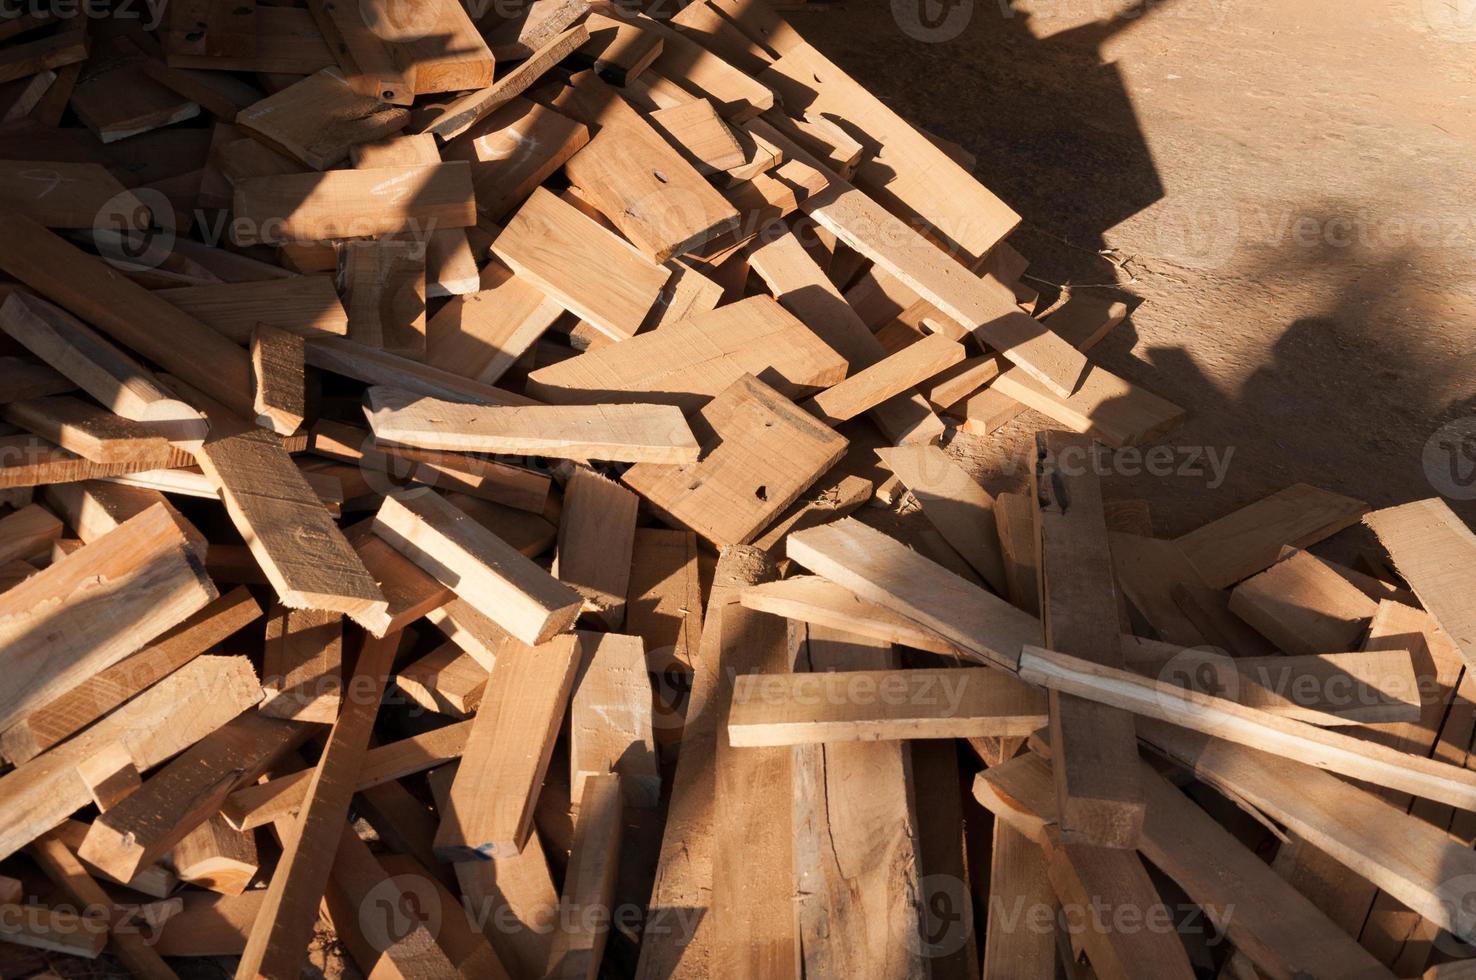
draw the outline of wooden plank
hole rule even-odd
[[[0,56],[0,82],[6,82],[85,60],[88,56],[89,47],[86,29],[79,27],[74,29],[55,33],[37,40],[8,45]]]
[[[456,861],[493,859],[519,852],[529,843],[534,804],[549,762],[579,662],[579,642],[575,636],[559,636],[541,646],[511,645],[500,651],[444,810],[435,841],[436,853],[446,860]]]
[[[227,73],[168,67],[165,63],[151,59],[142,65],[144,73],[154,81],[178,93],[224,123],[234,123],[239,112],[262,99],[262,91],[251,84]]]
[[[397,106],[384,104],[377,98],[360,95],[350,87],[338,69],[326,68],[241,110],[235,119],[238,126],[279,153],[289,156],[311,169],[323,171],[343,162],[354,146],[386,137],[404,128],[410,121],[410,110]]]
[[[5,650],[6,680],[0,695],[0,731],[9,728],[23,716],[55,699],[59,694],[137,650],[218,597],[203,569],[195,540],[186,533],[177,516],[159,505],[12,588],[0,597],[0,647]]]
[[[37,298],[17,293],[6,299],[0,310],[0,327],[116,414],[132,420],[158,424],[175,439],[202,439],[207,427],[199,412],[175,397],[143,366],[63,310]]]
[[[1295,484],[1175,539],[1208,586],[1224,589],[1270,566],[1278,560],[1282,546],[1305,548],[1357,522],[1369,510],[1365,502],[1304,484]]]
[[[727,171],[742,165],[747,158],[736,137],[707,99],[700,98],[691,102],[658,110],[650,114],[648,118],[678,150],[682,151],[698,172],[704,175]]]
[[[255,417],[258,424],[281,435],[290,435],[301,427],[306,416],[305,344],[301,336],[264,324],[258,324],[251,338]]]
[[[426,349],[426,247],[423,241],[374,240],[347,242],[340,247],[338,281],[348,315],[348,336],[353,342],[415,360],[424,360]]]
[[[991,388],[1043,414],[1072,431],[1088,434],[1114,447],[1133,446],[1159,438],[1176,428],[1184,417],[1184,410],[1147,390],[1114,375],[1097,365],[1090,365],[1075,391],[1064,397],[1033,378],[1008,370],[994,380]]]
[[[894,472],[922,506],[924,515],[948,542],[985,580],[998,595],[1009,596],[1009,587],[997,523],[994,499],[936,446],[904,446],[877,450],[883,463]]]
[[[829,425],[836,425],[880,405],[888,400],[909,390],[947,367],[964,359],[966,353],[961,345],[940,334],[930,336],[874,363],[807,401],[803,406]]]
[[[622,815],[622,777],[614,774],[595,773],[585,776],[575,828],[575,834],[560,906],[574,916],[571,926],[556,931],[545,976],[549,980],[593,980],[597,977],[610,930],[623,824]]]
[[[769,68],[758,79],[775,90],[791,115],[830,115],[843,119],[878,152],[868,154],[857,171],[856,180],[890,210],[917,226],[929,227],[951,252],[970,264],[982,258],[1019,223],[1020,217],[893,110],[810,45],[799,41]]]
[[[0,831],[0,853],[7,857],[61,822],[92,799],[85,784],[74,775],[78,764],[113,742],[122,742],[136,768],[143,772],[189,746],[259,701],[261,689],[246,657],[205,657],[196,659],[125,704],[90,729],[0,777],[5,822]]]
[[[490,673],[475,658],[461,650],[456,644],[448,642],[398,671],[395,676],[396,687],[415,703],[429,710],[460,719],[470,718],[479,707]]]
[[[40,706],[0,734],[0,746],[6,758],[19,766],[72,736],[150,686],[156,684],[261,615],[260,609],[245,588],[238,588],[216,600],[133,655],[85,679],[57,697]]]
[[[247,935],[256,918],[265,895],[264,890],[251,890],[238,895],[227,895],[187,890],[178,897],[178,905],[158,927],[154,936],[155,949],[161,956],[178,957],[237,956],[244,948]]]
[[[806,213],[849,246],[899,278],[981,342],[1018,365],[1047,390],[1066,398],[1075,390],[1088,366],[1084,357],[1068,343],[1016,307],[1012,291],[996,280],[976,277],[898,219],[889,214],[855,188],[836,180],[825,190],[806,199],[802,205]]]
[[[30,488],[55,483],[75,482],[94,479],[115,478],[123,474],[147,472],[161,467],[188,466],[192,458],[187,452],[173,448],[168,456],[159,459],[117,464],[98,464],[83,459],[32,435],[0,436],[0,488]]]
[[[752,377],[746,375],[700,410],[698,430],[706,433],[703,458],[697,463],[672,466],[641,463],[624,473],[623,481],[643,496],[670,523],[690,529],[719,545],[750,542],[843,455],[848,441],[799,410],[774,389]]]
[[[442,160],[466,160],[470,165],[478,210],[491,221],[499,222],[531,195],[532,191],[589,142],[590,134],[586,125],[554,110],[521,97],[516,97],[462,134],[441,147]]]
[[[108,941],[108,926],[106,922],[68,909],[54,908],[30,904],[4,905],[5,914],[0,917],[0,939],[7,943],[88,959],[95,959],[100,956]]]
[[[411,775],[455,759],[461,755],[471,728],[471,722],[459,722],[422,734],[368,749],[360,768],[354,788],[358,791]],[[305,769],[264,782],[236,789],[221,807],[221,812],[236,829],[249,830],[289,817],[301,807],[313,774],[313,769]]]
[[[748,675],[737,677],[728,725],[729,739],[734,746],[776,746],[863,741],[1029,735],[1047,723],[1047,697],[1003,671],[982,667],[831,672],[774,676]]]
[[[1031,647],[1021,657],[1020,676],[1027,681],[1108,704],[1139,715],[1182,726],[1418,796],[1459,806],[1476,797],[1476,775],[1466,770],[1241,705],[1062,654]]]
[[[625,87],[637,79],[661,53],[663,41],[659,35],[644,31],[627,21],[592,12],[586,18],[584,23],[589,32],[589,39],[568,59],[583,67],[591,67],[602,79],[615,86]]]
[[[278,175],[244,179],[235,185],[233,239],[238,245],[273,244],[368,237],[408,231],[468,227],[477,223],[469,167],[463,160],[430,165]]]
[[[1204,645],[1208,639],[1188,616],[1184,614],[1175,598],[1175,590],[1205,588],[1204,583],[1177,543],[1172,541],[1113,531],[1109,533],[1113,569],[1121,594],[1132,606],[1160,640],[1186,647]]]
[[[1279,649],[1291,654],[1313,654],[1355,649],[1379,605],[1309,553],[1299,551],[1236,586],[1230,594],[1229,609],[1272,642]]]
[[[447,400],[499,405],[536,404],[533,399],[484,384],[386,352],[373,349],[344,338],[316,338],[307,346],[308,365],[372,384],[385,385]]]
[[[768,583],[742,591],[741,601],[745,606],[776,615],[834,629],[847,631],[857,635],[956,658],[965,656],[959,649],[940,634],[877,604],[863,600],[839,585],[817,576],[796,575],[781,582]]]
[[[553,573],[563,582],[578,591],[583,598],[585,611],[607,629],[620,629],[625,615],[625,598],[630,579],[633,546],[636,528],[638,500],[635,494],[589,469],[579,467],[566,483],[560,522],[558,547]]]
[[[169,67],[222,71],[251,71],[269,74],[307,75],[334,64],[334,57],[307,9],[258,6],[253,20],[256,33],[256,49],[254,53],[228,56],[207,54],[204,49],[203,36],[206,25],[196,4],[182,3],[169,8],[169,34],[164,40]]]
[[[383,614],[387,605],[380,590],[342,534],[321,501],[275,436],[258,431],[207,440],[196,454],[202,470],[226,506],[226,510],[284,605],[293,608],[311,608],[342,612],[359,623]]]
[[[698,565],[697,540],[693,532],[652,528],[635,528],[624,627],[627,632],[642,637],[652,671],[662,675],[673,666],[690,671],[695,668],[701,639],[703,601]]]
[[[508,222],[493,244],[493,253],[520,277],[618,341],[633,336],[653,306],[670,274],[624,241],[547,190],[539,187]]]
[[[896,541],[848,517],[836,522],[791,534],[787,544],[788,557],[860,597],[931,629],[970,657],[1014,669],[1023,645],[1033,645],[1041,634],[1040,621],[951,573]]]
[[[586,632],[580,634],[583,653],[569,705],[570,729],[569,743],[571,794],[575,803],[580,804],[589,775],[618,774],[623,797],[629,807],[654,808],[660,803],[661,779],[652,727],[652,700],[644,645],[638,636]]]
[[[825,388],[844,378],[846,362],[772,299],[756,295],[739,301],[531,373],[526,390],[530,396],[554,403],[594,403],[633,402],[673,404],[690,413],[748,374],[764,378],[764,382],[786,398],[796,398],[814,388]]]
[[[1476,918],[1456,900],[1466,874],[1476,873],[1474,853],[1444,832],[1406,814],[1345,781],[1301,763],[1150,719],[1139,719],[1142,737],[1191,770],[1197,777],[1262,812],[1423,915],[1462,937],[1476,936]]]
[[[565,308],[494,260],[481,270],[477,292],[453,297],[427,323],[426,364],[493,386],[563,314]]]
[[[599,130],[592,141],[564,164],[567,175],[635,246],[657,263],[692,250],[732,230],[740,223],[737,211],[624,100],[592,72],[582,72],[552,101],[555,108]],[[662,203],[672,195],[678,195],[685,205],[674,209]]]
[[[1004,819],[997,819],[994,824],[990,861],[989,901],[984,954],[985,975],[1017,977],[1021,980],[1056,980],[1058,965],[1056,920],[1060,910],[1048,873],[1048,865],[1040,847]],[[1053,800],[1053,788],[1047,775],[1044,788],[1047,799]]]
[[[71,381],[45,364],[17,357],[0,357],[0,403],[38,398],[67,393],[76,387]]]
[[[12,160],[0,162],[0,206],[16,211],[49,228],[108,228],[140,230],[147,224],[149,213],[146,206],[102,165],[82,162]]]
[[[524,92],[556,65],[588,40],[588,29],[583,25],[576,25],[550,38],[517,67],[489,86],[463,96],[442,107],[436,107],[422,131],[431,132],[444,141],[464,134]]]
[[[368,389],[366,414],[377,439],[391,444],[447,451],[539,456],[576,460],[591,459],[673,465],[696,463],[699,455],[698,445],[680,410],[670,405],[611,404],[601,405],[478,406],[435,399],[377,385]]]
[[[49,551],[51,544],[62,536],[62,523],[46,509],[36,504],[31,504],[0,518],[0,560],[31,559]]]
[[[374,532],[469,602],[486,611],[502,627],[522,641],[533,645],[544,643],[573,624],[583,604],[578,593],[554,579],[483,526],[478,525],[462,511],[427,488],[387,496],[375,519]]]
[[[155,290],[154,294],[168,301],[237,344],[247,346],[257,325],[263,323],[279,329],[306,336],[325,334],[342,336],[348,333],[348,318],[330,277],[317,275]]]
[[[343,699],[342,673],[343,620],[340,614],[311,609],[298,610],[276,607],[267,618],[262,670],[264,698],[260,713],[275,718],[329,724],[337,719]]]
[[[257,876],[260,865],[254,834],[232,829],[219,814],[213,814],[206,822],[197,827],[174,846],[169,862],[178,872],[180,879],[198,887],[230,895],[241,895]]]
[[[348,685],[355,695],[347,700],[310,779],[301,808],[283,842],[283,851],[235,973],[242,980],[258,976],[295,977],[303,962],[317,916],[317,907],[329,879],[335,846],[341,833],[400,636],[394,634],[383,639],[367,639]]]
[[[171,848],[213,815],[230,792],[242,784],[252,782],[279,759],[305,741],[312,729],[304,724],[269,717],[259,712],[246,712],[206,736],[98,817],[92,824],[77,854],[115,879],[128,882],[142,869],[163,858]]]
[[[1373,529],[1388,551],[1396,569],[1460,651],[1468,664],[1476,663],[1476,616],[1460,598],[1470,594],[1471,579],[1470,560],[1476,553],[1476,537],[1441,498],[1432,498],[1403,506],[1376,511],[1365,516],[1364,522]]]
[[[86,459],[105,464],[155,460],[167,455],[171,447],[165,429],[126,419],[90,402],[67,395],[59,395],[35,400],[12,402],[0,408],[0,417],[34,433]]]

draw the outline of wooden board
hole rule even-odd
[[[301,336],[264,324],[258,324],[251,338],[255,417],[258,424],[281,435],[291,435],[301,427],[306,415],[305,344]]]
[[[621,634],[581,632],[582,655],[569,706],[569,744],[571,796],[580,805],[589,775],[619,774],[622,795],[629,807],[656,808],[660,803],[661,780],[652,725],[652,700],[644,645],[639,637]]]
[[[62,536],[62,522],[40,505],[30,504],[0,518],[0,561],[10,561],[20,559],[31,559],[48,552],[52,543]]]
[[[659,35],[644,31],[627,21],[591,12],[584,21],[590,37],[569,60],[583,67],[592,67],[602,79],[615,86],[625,87],[635,80],[662,52],[662,40]]]
[[[612,908],[624,821],[622,817],[622,776],[611,774],[591,774],[585,779],[560,906],[595,911],[594,915],[580,916],[572,926],[558,930],[554,936],[545,977],[549,980],[592,980],[599,975],[601,961],[612,925],[607,916],[598,912]]]
[[[931,335],[900,351],[879,360],[807,401],[804,407],[829,425],[837,425],[866,411],[876,408],[896,396],[903,394],[946,368],[963,360],[966,355],[962,345],[942,335]]]
[[[963,652],[939,633],[875,603],[864,600],[831,581],[817,576],[796,575],[781,582],[768,583],[743,590],[740,600],[745,606],[776,615],[834,629],[844,630],[859,636],[907,646],[953,658],[966,657]]]
[[[993,381],[992,389],[1038,411],[1072,431],[1088,434],[1114,447],[1132,446],[1157,439],[1176,428],[1184,417],[1184,410],[1149,391],[1111,373],[1097,365],[1090,365],[1075,391],[1065,397],[1034,378],[1016,371],[1006,371]]]
[[[575,153],[589,142],[589,130],[584,124],[554,110],[517,96],[461,135],[447,142],[441,149],[442,160],[466,160],[470,165],[478,210],[491,221],[500,222]]]
[[[262,673],[264,697],[260,712],[270,717],[317,723],[331,724],[338,716],[343,701],[342,676],[343,620],[341,615],[320,610],[295,610],[277,607],[267,619]]]
[[[415,360],[424,360],[426,349],[426,245],[421,241],[375,240],[347,242],[340,247],[338,283],[348,315],[348,338],[356,343]]]
[[[323,334],[342,336],[348,333],[348,317],[329,276],[310,275],[283,279],[274,279],[157,290],[154,293],[236,343],[246,347],[257,324],[264,323],[279,329],[308,336]]]
[[[0,207],[14,210],[49,228],[85,228],[142,229],[149,221],[149,209],[107,170],[99,164],[18,160],[0,162]]]
[[[688,528],[718,544],[748,543],[843,455],[847,440],[804,414],[771,387],[747,375],[700,410],[698,430],[711,433],[704,446],[705,455],[699,463],[677,466],[639,464],[625,473],[623,481],[647,499],[669,523]]]
[[[383,138],[404,128],[410,120],[410,111],[355,92],[338,69],[326,68],[239,111],[236,125],[278,152],[291,157],[312,170],[326,170],[344,161],[354,146]]]
[[[427,323],[426,364],[491,386],[497,383],[565,311],[562,306],[494,260],[481,269],[477,292],[451,298]]]
[[[561,583],[430,489],[417,489],[386,497],[375,521],[374,532],[468,601],[486,611],[499,625],[527,644],[541,644],[571,626],[583,603],[578,593]]]
[[[501,405],[537,404],[534,400],[512,392],[473,381],[459,375],[365,346],[344,338],[316,338],[308,345],[307,356],[310,366],[340,374],[371,384],[381,384],[448,400]]]
[[[1296,484],[1176,538],[1176,542],[1210,587],[1226,588],[1272,565],[1279,557],[1282,546],[1305,548],[1357,522],[1369,510],[1365,502],[1304,484]]]
[[[1230,595],[1229,610],[1257,630],[1281,650],[1291,654],[1327,653],[1356,648],[1379,605],[1309,553],[1298,551],[1236,586]]]
[[[1476,536],[1438,497],[1374,512],[1363,518],[1387,549],[1396,569],[1461,652],[1468,664],[1476,663],[1476,616],[1462,597],[1470,594],[1471,574],[1470,560],[1476,553]]]
[[[601,405],[479,406],[441,401],[385,387],[370,387],[366,413],[377,440],[390,444],[449,451],[539,456],[569,459],[594,459],[671,465],[696,463],[699,447],[680,411],[673,406],[626,404]]]
[[[529,844],[534,806],[578,668],[580,644],[576,637],[568,635],[555,638],[541,646],[511,645],[499,653],[442,815],[435,841],[436,852],[444,861],[487,860],[516,854]]]
[[[444,106],[434,107],[422,131],[431,132],[443,140],[450,140],[464,134],[527,90],[547,72],[588,40],[588,29],[583,25],[576,25],[555,36],[551,37],[518,66],[489,86],[463,96]]]
[[[410,699],[425,709],[460,719],[470,718],[478,710],[490,673],[475,658],[461,650],[456,644],[448,642],[396,672],[395,686]]]
[[[697,99],[691,102],[658,110],[650,114],[648,118],[666,137],[671,144],[684,153],[700,174],[707,175],[727,171],[742,165],[747,157],[733,132],[721,118],[707,99]]]
[[[203,473],[220,496],[233,523],[237,526],[284,606],[339,611],[358,621],[372,621],[387,609],[384,597],[320,500],[275,435],[257,431],[208,440],[196,454]]]
[[[0,357],[0,391],[5,392],[0,397],[0,403],[16,400],[24,400],[66,393],[76,387],[71,381],[45,364],[18,357]]]
[[[359,6],[345,7],[329,3],[315,3],[308,6],[321,32],[333,50],[349,85],[359,94],[399,105],[409,105],[416,95],[481,87],[491,82],[494,58],[464,9],[454,3],[436,2],[418,7],[411,18],[378,1]]]
[[[238,245],[282,244],[375,236],[408,231],[468,227],[477,223],[469,167],[463,160],[430,165],[353,170],[334,170],[321,173],[277,175],[244,179],[236,185],[232,210],[236,219],[232,224],[233,239]]]
[[[849,517],[830,524],[794,533],[787,542],[787,557],[860,597],[929,628],[972,657],[1014,669],[1023,646],[1035,643],[1041,628],[1038,620],[942,568],[896,541]]]
[[[105,464],[157,460],[170,454],[169,428],[126,419],[86,401],[65,394],[36,400],[9,403],[0,408],[0,416],[86,459]]]
[[[639,501],[635,494],[593,471],[580,466],[566,482],[559,528],[558,548],[553,571],[560,580],[576,589],[583,598],[586,613],[607,629],[620,629],[625,615],[625,599],[630,577]]]
[[[933,446],[903,446],[877,450],[883,463],[894,472],[922,506],[924,515],[948,542],[985,580],[998,595],[1009,596],[1009,588],[997,524],[994,499],[941,450]]]

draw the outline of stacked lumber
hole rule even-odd
[[[159,29],[31,14],[0,25],[0,976],[113,975],[172,978],[200,959],[238,978],[360,973],[371,978],[1037,978],[1457,976],[1476,936],[1476,612],[1476,535],[1438,498],[1384,508],[1299,483],[1170,539],[1144,503],[1115,497],[1110,454],[1171,433],[1184,410],[1089,357],[1128,309],[1116,296],[1041,297],[1008,239],[1020,218],[971,175],[966,152],[907,123],[757,0],[696,0],[669,17],[587,0],[496,5],[173,0]],[[995,441],[1009,424],[1032,441],[1016,485],[991,494],[963,444]],[[1383,546],[1356,569],[1324,558],[1322,542],[1361,523]]]

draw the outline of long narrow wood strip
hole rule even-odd
[[[827,424],[836,425],[882,404],[895,396],[902,394],[948,367],[963,360],[966,354],[962,345],[942,335],[931,335],[853,374],[844,381],[811,398],[804,406]]]
[[[937,632],[876,603],[864,600],[840,585],[818,576],[796,575],[779,582],[772,582],[744,589],[740,598],[742,605],[776,615],[854,633],[858,635],[956,658],[965,656],[961,649]]]
[[[1007,371],[993,382],[993,389],[1019,401],[1073,431],[1091,435],[1114,447],[1132,446],[1151,441],[1172,431],[1184,419],[1184,410],[1149,391],[1111,373],[1097,365],[1090,365],[1075,390],[1065,396],[1034,378]]]
[[[348,332],[347,315],[329,276],[311,275],[282,279],[273,279],[156,290],[155,294],[188,313],[237,344],[246,345],[257,325],[262,323],[305,336],[324,334],[342,336]]]
[[[372,384],[394,387],[441,399],[493,405],[522,405],[537,404],[533,399],[471,380],[456,374],[358,344],[346,338],[314,338],[307,346],[308,365]]]
[[[317,723],[331,724],[339,714],[343,697],[342,676],[343,616],[321,610],[292,610],[276,606],[267,620],[262,674],[265,696],[260,711],[270,717]]]
[[[12,402],[0,408],[0,417],[87,459],[104,465],[162,458],[169,453],[168,429],[123,418],[89,402],[66,394],[21,402]]]
[[[517,67],[489,87],[466,95],[437,110],[421,131],[433,133],[443,141],[449,141],[463,134],[523,93],[548,71],[586,43],[589,38],[588,27],[579,23],[551,38],[534,51]]]
[[[622,778],[614,773],[589,774],[584,780],[560,908],[574,915],[570,925],[555,933],[545,977],[549,980],[593,980],[598,974],[610,930],[623,826],[622,815]]]
[[[438,164],[255,177],[241,180],[235,187],[232,232],[237,245],[284,244],[384,235],[399,232],[468,227],[477,224],[469,165],[462,160]]]
[[[366,640],[348,687],[355,695],[347,700],[310,779],[301,808],[283,843],[283,850],[235,975],[241,980],[260,976],[286,978],[296,976],[304,959],[320,901],[329,878],[334,850],[341,833],[400,637],[394,633],[386,638]]]
[[[967,475],[946,453],[934,446],[905,446],[877,450],[883,463],[891,469],[920,503],[925,516],[948,542],[985,580],[998,595],[1009,596],[1008,583],[995,512],[995,502],[985,489]]]
[[[625,617],[625,598],[630,579],[639,499],[630,491],[590,470],[579,467],[567,482],[560,521],[557,557],[554,572],[560,580],[573,587],[584,597],[587,612],[608,629],[619,630]]]
[[[1431,498],[1402,506],[1376,511],[1364,517],[1364,522],[1373,529],[1388,551],[1399,574],[1407,581],[1417,597],[1459,649],[1469,665],[1476,664],[1476,615],[1468,598],[1476,592],[1472,565],[1476,558],[1476,537],[1441,498]]]
[[[305,345],[301,337],[265,324],[258,324],[252,335],[250,345],[254,383],[253,406],[257,423],[281,435],[291,435],[300,428],[306,416]]]

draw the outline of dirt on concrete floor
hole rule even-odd
[[[1384,506],[1443,492],[1468,522],[1476,522],[1476,285],[1469,268],[1475,247],[1476,5],[1467,0],[1160,0],[853,0],[841,7],[785,11],[804,36],[905,117],[977,154],[976,175],[1025,219],[1010,241],[1031,260],[1032,284],[1047,293],[1116,284],[1144,302],[1093,354],[1106,367],[1183,406],[1190,418],[1161,442],[1180,448],[1170,476],[1135,472],[1130,458],[1104,487],[1109,497],[1148,499],[1157,535],[1172,536],[1296,481],[1309,482]],[[1018,489],[1026,440],[1045,420],[1028,413],[993,438],[958,437],[951,449],[972,461],[992,490]],[[1228,461],[1222,472],[1186,464],[1211,452]]]

